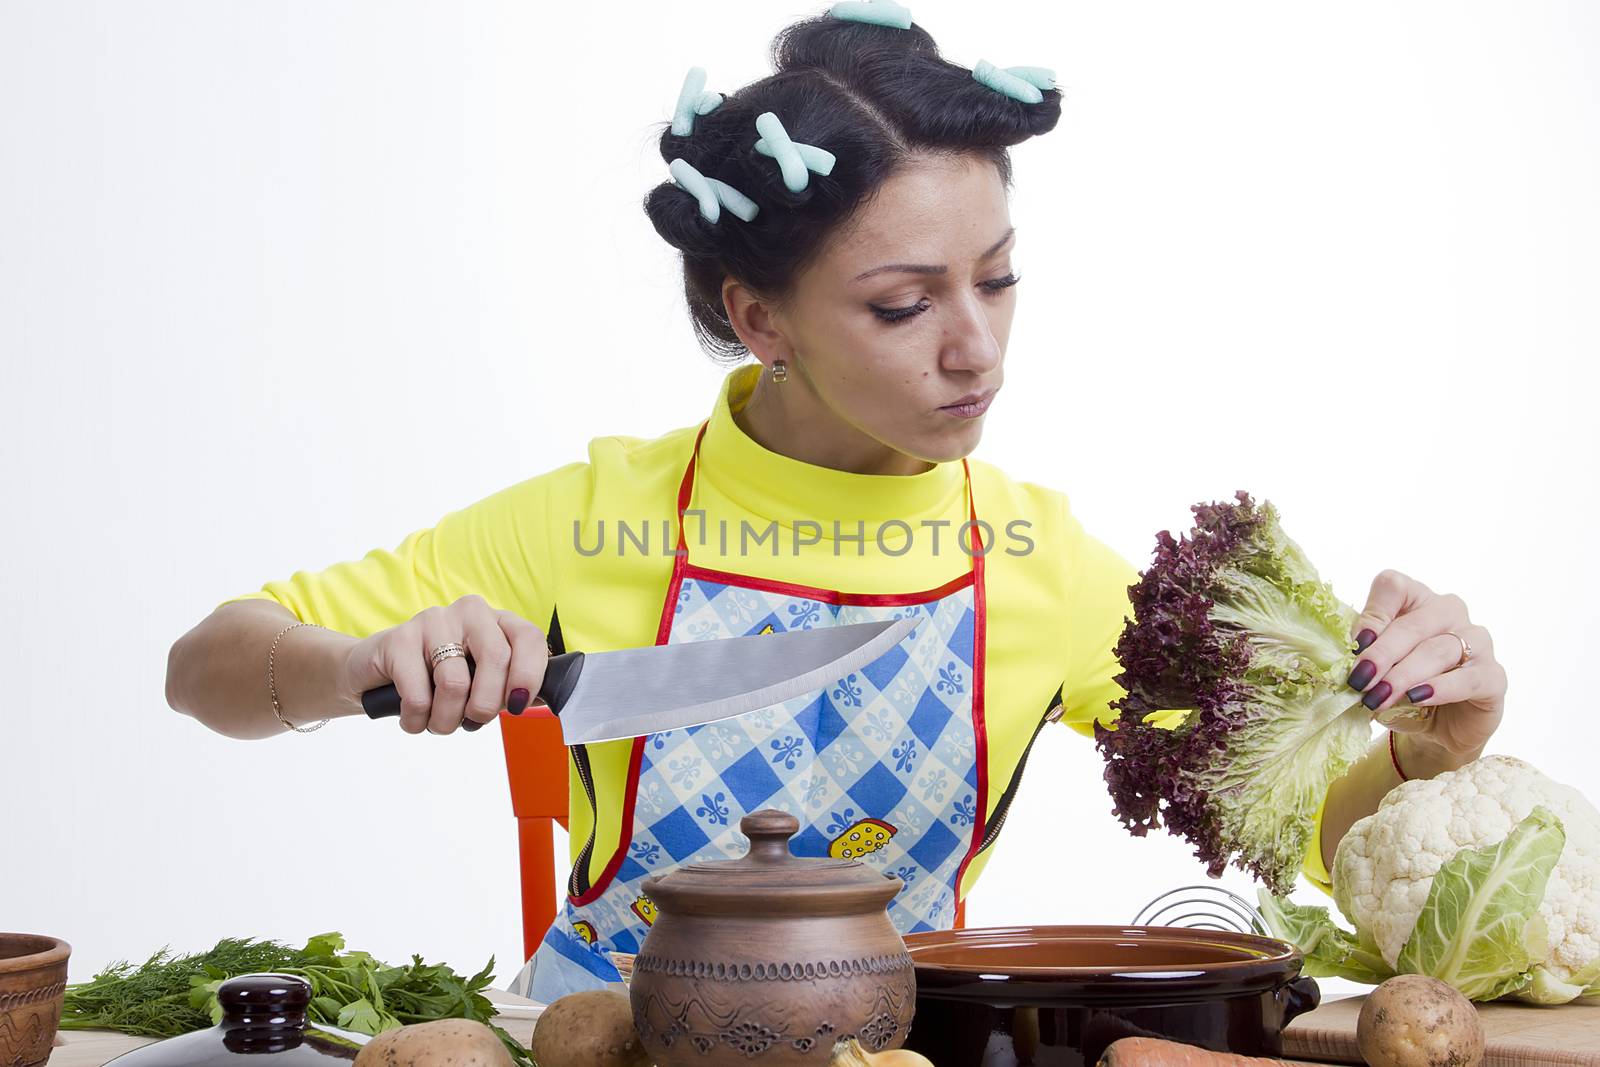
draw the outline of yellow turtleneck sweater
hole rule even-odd
[[[609,435],[591,440],[587,458],[517,483],[408,535],[397,547],[274,582],[244,596],[275,600],[301,620],[359,637],[402,623],[424,609],[474,593],[551,631],[557,617],[563,648],[596,651],[654,644],[671,571],[676,494],[699,427],[698,422],[651,439]],[[754,388],[761,365],[744,363],[727,374],[702,441],[691,508],[704,512],[704,536],[695,515],[684,520],[692,564],[849,593],[900,593],[932,589],[967,572],[972,560],[953,540],[967,518],[961,461],[948,461],[916,476],[862,475],[816,466],[769,451],[747,436],[732,418]],[[1135,568],[1082,528],[1061,492],[1010,478],[989,464],[969,458],[974,506],[995,537],[985,560],[988,620],[985,659],[988,791],[987,825],[994,828],[1027,747],[1058,695],[1066,724],[1092,738],[1092,720],[1111,721],[1108,703],[1121,695],[1113,649],[1128,610],[1127,587],[1139,578]],[[588,745],[599,810],[593,810],[569,760],[570,830],[573,860],[592,830],[591,881],[618,847],[631,740]],[[1320,814],[1303,869],[1322,888],[1330,879],[1320,857]],[[964,898],[993,852],[993,841],[969,865],[960,890]],[[741,522],[762,532],[775,520],[779,538],[740,545]],[[876,532],[889,519],[911,527],[910,550],[903,528],[889,525],[880,545]],[[820,541],[795,548],[797,522],[804,540],[820,527]],[[618,523],[632,531],[624,542]]]

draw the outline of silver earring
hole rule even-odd
[[[786,381],[787,375],[787,369],[785,360],[781,359],[775,359],[771,371],[772,380],[776,383],[782,383]]]

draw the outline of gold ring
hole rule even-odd
[[[452,642],[435,647],[430,654],[430,670],[434,669],[445,659],[455,657],[463,657],[467,654],[464,646],[458,643]]]
[[[1469,642],[1460,635],[1452,631],[1446,631],[1446,635],[1456,638],[1460,644],[1461,648],[1461,653],[1457,663],[1451,669],[1456,669],[1466,664],[1472,658],[1472,648]]]

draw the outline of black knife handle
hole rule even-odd
[[[558,716],[573,692],[581,673],[584,655],[580,650],[551,656],[547,661],[544,677],[537,695],[549,708],[551,714]],[[396,717],[401,714],[401,701],[397,690],[392,682],[362,693],[362,705],[369,718]],[[476,668],[473,658],[469,654],[465,656],[470,678]],[[468,723],[463,728],[469,731],[478,728]]]

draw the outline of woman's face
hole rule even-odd
[[[783,432],[783,451],[825,465],[867,473],[913,473],[971,453],[981,437],[984,406],[1003,383],[1002,365],[1016,300],[1010,255],[1015,243],[1004,188],[994,165],[973,156],[927,158],[891,177],[801,276],[792,302],[781,308],[760,307],[736,282],[725,286],[725,300],[750,347],[768,369],[777,357],[787,361],[788,380],[780,385],[764,378],[746,409],[753,424],[767,419],[775,433],[807,427],[804,443]],[[981,398],[976,408],[955,406],[975,395]]]

